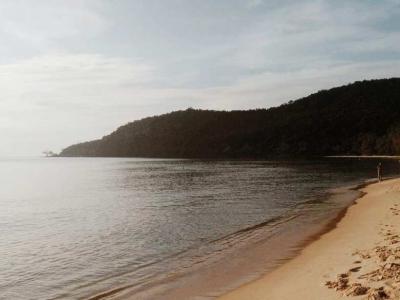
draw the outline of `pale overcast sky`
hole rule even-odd
[[[73,143],[99,138],[127,122],[144,117],[190,107],[208,109],[245,109],[275,106],[319,90],[359,80],[400,76],[400,0],[315,0],[311,1],[253,0],[80,0],[1,0],[0,6],[0,155],[39,155],[45,148],[57,151]]]

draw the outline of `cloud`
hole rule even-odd
[[[268,107],[301,97],[316,91],[362,79],[400,76],[400,58],[399,1],[333,1],[324,0],[282,1],[240,0],[204,1],[125,1],[113,2],[98,0],[49,1],[39,0],[32,4],[26,1],[1,1],[0,9],[0,132],[2,136],[0,155],[9,153],[34,154],[48,147],[56,151],[72,143],[100,137],[127,122],[147,116],[190,107],[231,110]]]
[[[72,142],[81,134],[85,136],[100,135],[103,130],[109,129],[109,124],[116,126],[118,117],[112,114],[109,109],[132,101],[132,94],[138,86],[144,86],[151,81],[154,68],[141,62],[135,62],[125,59],[105,57],[95,54],[57,54],[37,57],[13,63],[0,65],[0,83],[1,87],[0,110],[0,132],[4,138],[2,140],[2,149],[8,149],[7,143],[25,143],[27,137],[35,136],[37,140],[34,152],[39,153],[41,147],[54,147],[58,148],[68,140]]]
[[[400,76],[400,61],[391,61],[365,64],[361,63],[322,66],[305,68],[300,70],[283,72],[265,72],[260,74],[247,77],[229,86],[220,87],[204,90],[198,93],[203,99],[201,108],[228,109],[246,109],[263,108],[279,105],[290,100],[295,100],[323,89],[327,89],[360,80],[369,79],[397,77]],[[359,74],[363,74],[361,78]]]
[[[32,105],[43,103],[44,99],[51,99],[55,105],[66,100],[70,104],[74,102],[79,103],[95,104],[90,102],[91,97],[98,95],[101,96],[105,92],[114,88],[120,88],[127,84],[132,85],[144,84],[150,81],[154,71],[153,67],[140,62],[134,62],[125,59],[105,57],[95,54],[57,54],[55,55],[47,55],[21,61],[17,63],[7,64],[0,65],[0,81],[2,85],[2,97],[0,104],[15,104],[15,108],[24,108],[19,104],[24,103]]]
[[[251,8],[255,8],[263,4],[263,0],[249,0],[248,3],[248,7]]]
[[[273,70],[285,72],[289,69],[297,69],[306,67],[312,64],[345,62],[351,56],[351,60],[358,58],[353,55],[359,53],[371,53],[370,57],[360,57],[367,61],[378,51],[400,51],[398,41],[399,31],[389,32],[377,26],[378,22],[383,22],[399,11],[399,5],[391,2],[384,4],[372,3],[366,6],[365,2],[354,1],[343,4],[339,1],[334,3],[327,1],[297,1],[280,7],[266,13],[264,18],[252,24],[247,33],[238,37],[237,44],[222,62],[230,64],[244,70],[249,69]],[[381,54],[380,59],[384,59]]]
[[[37,0],[33,4],[27,1],[13,0],[5,0],[0,2],[0,39],[2,45],[0,47],[0,54],[10,57],[20,54],[22,58],[31,57],[40,53],[42,54],[48,51],[62,50],[64,46],[68,44],[67,40],[79,37],[82,41],[88,38],[92,38],[104,32],[112,24],[101,13],[101,3],[88,0],[56,1]]]

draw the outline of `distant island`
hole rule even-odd
[[[344,86],[321,91],[295,101],[291,101],[278,107],[243,111],[218,111],[190,109],[142,119],[127,124],[101,139],[69,146],[62,151],[58,156],[69,157],[77,156],[90,157],[149,157],[172,158],[262,158],[281,156],[361,155],[394,155],[400,153],[400,78],[360,81]]]

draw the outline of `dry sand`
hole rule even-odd
[[[366,194],[356,201],[355,205],[351,206],[335,228],[322,236],[303,250],[300,255],[258,280],[243,286],[221,297],[220,300],[256,300],[260,299],[277,300],[293,299],[308,300],[351,299],[400,299],[400,179],[391,179],[383,182],[372,184],[363,189]]]

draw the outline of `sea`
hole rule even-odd
[[[263,161],[114,158],[0,158],[0,299],[212,299],[267,273],[297,254],[302,247],[333,226],[347,208],[361,193],[356,187],[374,179],[378,159],[338,158],[325,158],[309,160],[267,160]],[[400,164],[397,160],[381,159],[385,177],[399,176]]]

